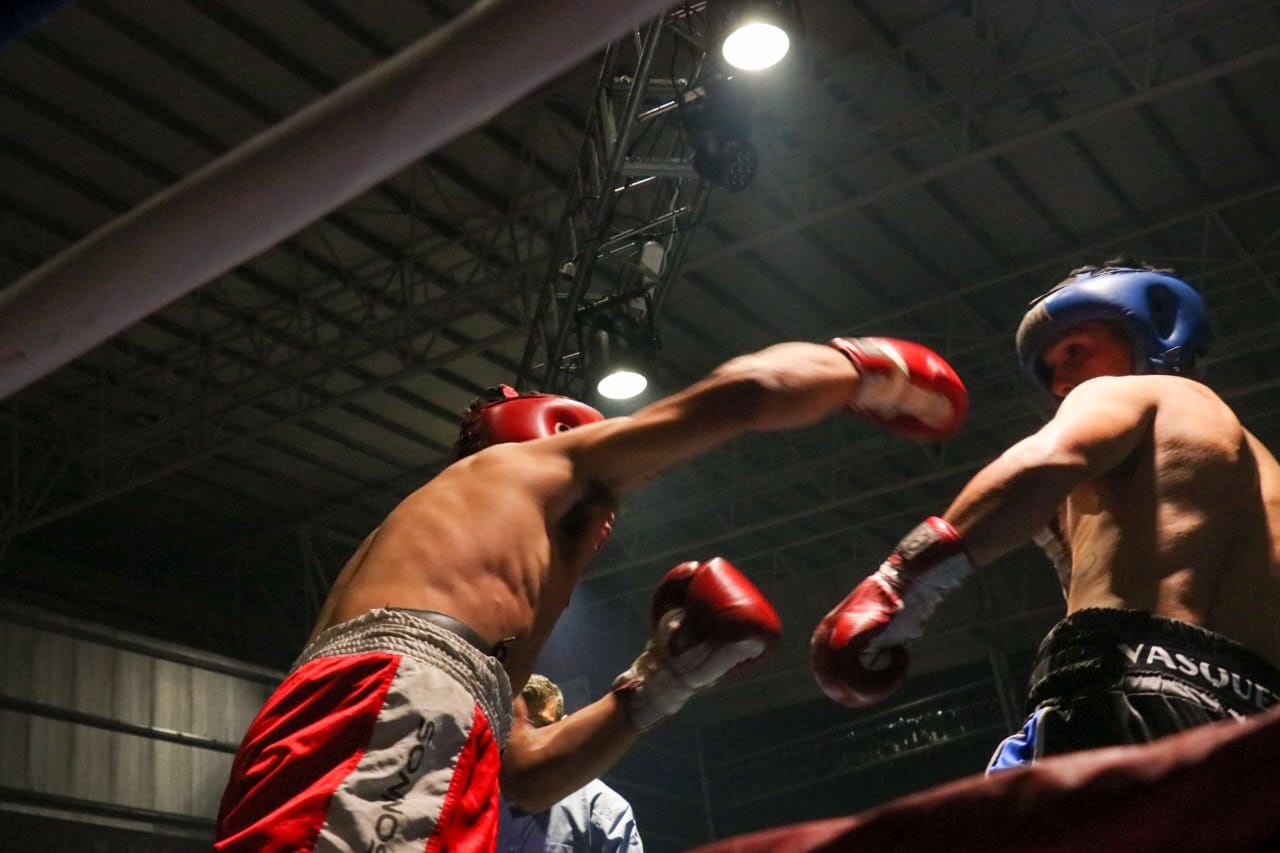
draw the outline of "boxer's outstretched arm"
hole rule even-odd
[[[949,366],[934,352],[911,342],[886,339],[857,339],[828,345],[797,342],[779,344],[726,362],[700,381],[625,418],[616,418],[568,432],[556,443],[569,453],[581,477],[593,480],[617,495],[634,488],[668,467],[694,457],[747,432],[784,430],[809,426],[846,406],[856,414],[913,437],[941,438],[958,428],[967,404],[964,387]]]

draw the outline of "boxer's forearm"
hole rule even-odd
[[[612,768],[635,742],[639,735],[631,725],[616,696],[610,693],[550,726],[537,728],[525,721],[517,721],[503,756],[501,779],[503,796],[527,812],[542,811]]]

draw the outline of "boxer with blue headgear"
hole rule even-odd
[[[1200,371],[1199,359],[1205,354],[1212,339],[1206,309],[1198,292],[1185,282],[1166,271],[1122,266],[1087,267],[1077,269],[1051,290],[1033,300],[1016,333],[1016,348],[1021,367],[1047,388],[1050,384],[1041,357],[1046,347],[1072,327],[1088,320],[1114,323],[1129,339],[1133,348],[1134,372],[1180,375],[1198,379]]]
[[[1031,303],[1016,332],[1016,350],[1023,369],[1062,401],[1051,422],[1003,452],[969,481],[942,515],[928,518],[905,537],[883,562],[821,621],[810,642],[815,677],[828,696],[845,704],[862,707],[886,698],[908,677],[909,648],[944,597],[970,574],[1031,540],[1042,546],[1056,564],[1068,614],[1043,641],[1033,672],[1026,726],[999,746],[992,770],[1063,752],[1150,740],[1199,724],[1258,713],[1280,699],[1280,547],[1280,464],[1209,387],[1196,379],[1211,338],[1204,301],[1192,286],[1168,271],[1114,262],[1080,269]]]

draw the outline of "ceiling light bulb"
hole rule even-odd
[[[641,393],[647,387],[647,378],[641,373],[619,369],[600,379],[597,385],[597,391],[605,398],[615,400],[622,400],[631,398]]]
[[[730,65],[745,71],[755,71],[765,69],[779,62],[786,54],[789,49],[789,37],[784,30],[773,24],[757,21],[749,21],[725,37],[722,47],[722,52],[725,59]]]

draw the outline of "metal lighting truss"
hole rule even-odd
[[[576,179],[567,200],[524,352],[519,380],[536,384],[544,391],[582,395],[585,370],[585,338],[594,318],[611,311],[629,311],[652,331],[660,308],[681,267],[688,243],[701,217],[711,188],[692,170],[692,151],[683,134],[679,117],[683,106],[700,96],[695,84],[707,58],[701,41],[705,18],[700,10],[686,8],[654,20],[605,50],[580,152]]]

